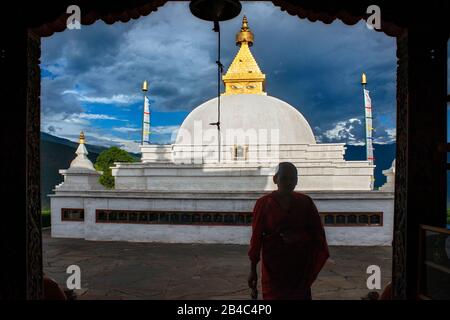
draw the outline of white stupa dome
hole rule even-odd
[[[228,141],[229,138],[227,132],[234,130],[243,130],[247,133],[251,131],[258,133],[266,131],[270,135],[271,130],[275,129],[278,133],[278,138],[279,144],[315,144],[316,142],[310,125],[301,113],[291,105],[277,98],[271,96],[259,94],[234,94],[221,96],[220,105],[221,140],[223,144],[234,144],[234,141]],[[199,133],[199,129],[204,132],[208,130],[214,133],[217,127],[209,124],[217,121],[218,108],[217,105],[217,97],[207,101],[194,109],[186,118],[179,129],[175,143],[182,144],[201,144],[202,142],[191,137],[191,141],[187,141],[186,136],[193,137]]]

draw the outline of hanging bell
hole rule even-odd
[[[212,21],[224,21],[232,19],[239,15],[242,8],[241,3],[237,0],[192,0],[189,5],[191,13],[195,16],[203,20]]]

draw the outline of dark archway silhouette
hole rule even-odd
[[[314,21],[321,21],[328,24],[338,18],[350,26],[367,17],[366,10],[369,5],[376,4],[382,9],[381,32],[397,38],[397,137],[394,240],[393,261],[393,286],[395,298],[415,300],[417,292],[417,253],[419,245],[419,225],[445,226],[446,194],[447,112],[447,41],[449,36],[448,1],[430,0],[426,4],[383,0],[299,0],[295,1],[273,0],[274,4],[287,13]],[[38,1],[27,5],[12,0],[7,9],[3,10],[1,53],[2,74],[7,81],[1,88],[4,107],[3,139],[2,192],[11,209],[3,212],[1,237],[2,241],[2,298],[17,299],[38,299],[42,297],[42,250],[40,220],[39,136],[40,130],[40,38],[66,29],[67,9],[74,1]],[[125,22],[151,13],[167,2],[160,0],[132,0],[126,1],[80,0],[75,3],[82,8],[81,23],[87,25],[101,19],[109,24],[119,21]]]

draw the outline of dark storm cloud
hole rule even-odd
[[[395,39],[367,29],[363,22],[351,27],[337,21],[329,26],[319,22],[313,24],[267,6],[255,6],[254,11],[248,14],[250,26],[255,34],[255,43],[252,49],[253,53],[267,77],[267,93],[283,99],[295,106],[303,113],[313,127],[319,127],[324,130],[332,128],[340,121],[363,116],[363,97],[360,81],[361,73],[366,71],[369,81],[368,88],[371,92],[376,124],[382,132],[385,124],[377,122],[377,113],[391,114],[391,123],[395,117]]]
[[[367,73],[374,107],[374,113],[391,110],[395,99],[395,49],[394,40],[383,35],[367,30],[363,24],[351,27],[346,26],[339,22],[335,22],[331,26],[318,23],[311,23],[288,16],[285,22],[275,28],[268,28],[261,26],[263,37],[254,47],[255,55],[260,54],[261,65],[264,61],[268,79],[267,87],[270,94],[281,97],[295,106],[304,114],[313,126],[333,126],[336,122],[363,115],[364,109],[362,108],[363,98],[360,77],[363,71]],[[270,44],[270,39],[277,39],[277,48]],[[383,46],[378,45],[380,41],[390,43]],[[256,20],[254,29],[258,29],[259,20]],[[269,48],[260,51],[256,52],[258,47]],[[277,38],[277,34],[284,35]],[[282,30],[293,30],[288,32]],[[382,40],[378,39],[381,35]]]
[[[151,105],[159,111],[190,110],[216,94],[216,46],[217,34],[211,31],[212,24],[191,16],[187,3],[167,3],[162,8],[146,17],[123,24],[105,25],[102,21],[90,26],[83,26],[81,30],[69,30],[44,39],[42,45],[42,67],[52,74],[52,78],[45,78],[42,83],[43,122],[55,114],[78,114],[83,112],[83,105],[97,101],[109,102],[113,107],[122,106],[141,100],[140,85],[145,78],[150,84],[149,96],[155,102]],[[307,118],[316,135],[328,141],[344,122],[347,127],[335,139],[344,139],[345,132],[351,132],[356,140],[363,137],[363,126],[349,126],[349,120],[355,118],[363,120],[363,99],[360,77],[362,71],[367,72],[374,110],[374,125],[377,129],[376,134],[388,136],[387,131],[395,127],[395,39],[367,29],[363,23],[349,27],[338,21],[328,26],[320,22],[314,23],[286,14],[270,3],[244,3],[242,12],[239,18],[222,23],[222,62],[227,69],[238,49],[235,44],[235,34],[239,30],[243,13],[248,17],[250,27],[256,36],[252,51],[267,79],[267,92],[292,104]]]
[[[81,30],[66,31],[43,41],[43,62],[43,67],[55,74],[61,73],[70,76],[70,80],[64,79],[65,90],[75,90],[90,98],[112,97],[114,95],[132,96],[139,95],[142,80],[147,79],[155,90],[148,93],[157,101],[156,105],[160,110],[189,109],[195,106],[186,105],[186,101],[194,102],[201,101],[205,97],[199,97],[198,93],[209,93],[213,94],[214,90],[203,89],[214,79],[214,64],[209,51],[213,51],[214,36],[202,21],[195,18],[188,14],[187,4],[177,4],[169,3],[155,14],[124,24],[120,23],[108,26],[100,21],[92,26],[83,26]],[[55,95],[60,94],[60,84],[54,86],[56,91]],[[63,107],[54,106],[57,112],[62,111]],[[57,76],[54,82],[64,82]],[[43,90],[53,90],[50,86]],[[54,110],[52,106],[47,109]]]
[[[132,27],[135,20],[127,24],[118,24],[111,26],[101,22],[95,24],[95,27],[91,26],[82,26],[82,30],[67,30],[61,33],[56,33],[50,38],[44,38],[42,42],[42,61],[52,61],[65,60],[65,73],[75,75],[84,73],[93,67],[106,66],[114,62],[114,58],[120,47],[121,35]],[[120,34],[116,33],[120,29]]]
[[[42,88],[41,92],[41,110],[44,116],[54,113],[68,114],[81,113],[83,109],[80,102],[78,98],[72,94],[64,93],[70,85],[73,84],[73,79],[64,75],[55,79],[45,78],[41,80],[41,84]]]

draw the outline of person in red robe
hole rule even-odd
[[[67,300],[67,296],[66,295],[60,286],[58,285],[56,281],[49,277],[45,274],[43,274],[43,299],[46,300]]]
[[[277,171],[273,178],[278,190],[264,196],[257,200],[253,211],[252,232],[248,254],[251,264],[251,268],[247,283],[252,290],[253,297],[257,289],[257,265],[262,257],[261,276],[262,294],[264,300],[278,299],[287,300],[294,299],[307,300],[311,299],[311,287],[329,256],[328,247],[323,226],[317,209],[312,199],[303,193],[293,191],[298,181],[297,169],[291,162],[283,162],[278,165]]]

